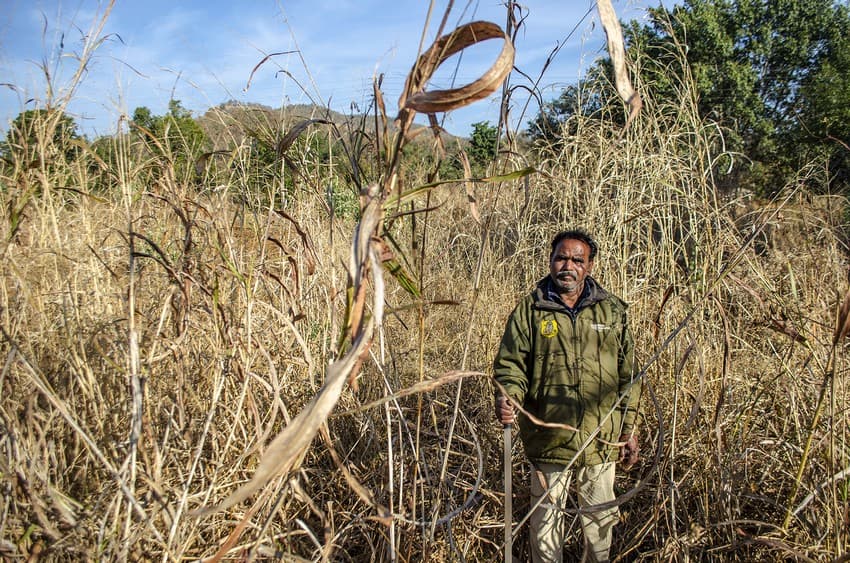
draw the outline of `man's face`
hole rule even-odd
[[[588,245],[580,240],[570,239],[564,239],[558,243],[550,258],[550,277],[558,292],[568,294],[582,292],[586,276],[591,273],[593,262],[589,259],[590,249]]]

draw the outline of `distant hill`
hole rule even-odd
[[[268,139],[280,138],[295,124],[314,119],[333,122],[343,134],[363,128],[370,134],[374,132],[374,119],[366,118],[361,114],[345,115],[327,108],[308,104],[298,104],[285,106],[276,109],[260,104],[229,101],[210,109],[196,120],[211,141],[216,150],[224,149],[242,142],[246,136]],[[429,142],[431,136],[423,133],[414,136],[412,142]],[[455,143],[457,138],[444,132],[443,137],[445,143]],[[424,129],[422,125],[414,125],[411,130]],[[395,126],[390,122],[391,132]]]

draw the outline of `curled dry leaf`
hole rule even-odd
[[[460,26],[452,32],[439,38],[429,49],[420,56],[407,79],[404,91],[399,101],[399,107],[403,109],[398,116],[403,120],[408,116],[412,119],[412,112],[429,113],[444,112],[462,107],[484,98],[495,92],[512,70],[515,52],[513,45],[510,39],[498,25],[490,22],[478,21]],[[459,88],[426,92],[425,85],[439,66],[451,56],[474,44],[489,39],[501,39],[505,42],[503,48],[493,65],[477,80]]]
[[[452,370],[435,379],[429,379],[421,381],[397,392],[361,405],[355,408],[339,413],[334,416],[347,416],[358,412],[362,412],[411,395],[430,392],[444,385],[469,377],[486,377],[487,373],[472,371],[466,371]]]
[[[296,53],[298,51],[283,51],[269,54],[263,57],[255,66],[252,70],[243,91],[247,91],[250,87],[254,75],[260,67],[272,58],[281,55]]]
[[[527,419],[535,425],[540,427],[567,430],[573,432],[580,432],[579,429],[571,425],[564,423],[547,422],[535,416],[527,410],[510,395],[501,383],[494,379],[493,382],[500,392],[511,404],[516,412],[525,415]]]
[[[282,156],[291,146],[298,137],[309,127],[314,124],[318,124],[333,125],[330,121],[323,119],[307,119],[292,125],[285,135],[280,140],[276,146],[276,152],[278,156]]]

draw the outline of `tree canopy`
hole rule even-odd
[[[499,133],[498,128],[494,126],[487,121],[473,123],[469,147],[467,150],[474,175],[483,175],[485,172],[489,163],[494,160],[498,153]]]
[[[154,116],[148,107],[143,106],[135,108],[132,119],[134,124],[150,140],[154,139],[166,143],[171,150],[180,153],[188,153],[195,156],[201,152],[207,143],[206,135],[203,130],[192,117],[191,112],[183,107],[181,101],[173,99],[169,101],[167,114],[160,116]]]
[[[681,6],[650,8],[648,23],[630,22],[624,29],[630,53],[649,95],[661,99],[677,96],[676,88],[688,76],[697,92],[699,115],[719,123],[726,133],[727,149],[742,155],[731,173],[721,178],[721,184],[744,186],[766,195],[780,189],[801,168],[815,161],[828,172],[824,183],[828,189],[846,191],[850,188],[850,77],[850,12],[846,1],[820,0],[685,0]],[[591,97],[578,95],[589,88],[588,82],[608,81],[610,61],[604,59],[583,83],[567,88],[555,102],[544,107],[529,129],[532,138],[551,140],[552,132],[576,113],[589,116],[603,105]]]
[[[77,125],[73,118],[62,112],[45,109],[24,110],[12,122],[3,143],[0,147],[0,153],[5,159],[22,158],[28,161],[32,161],[39,155],[49,154],[59,152],[70,161],[80,148],[71,142],[80,139],[77,129]]]
[[[169,101],[167,114],[157,117],[145,106],[137,107],[133,113],[132,120],[136,132],[154,154],[164,156],[173,161],[180,177],[185,179],[197,175],[196,164],[200,156],[207,150],[208,140],[202,128],[193,118],[190,111],[184,108],[179,100],[173,99]]]

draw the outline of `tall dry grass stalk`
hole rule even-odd
[[[221,157],[210,157],[197,180],[177,172],[177,157],[132,133],[114,138],[114,163],[96,157],[90,149],[70,161],[42,134],[39,167],[18,159],[2,169],[0,273],[0,398],[1,555],[10,558],[130,560],[262,559],[343,561],[498,560],[502,552],[501,442],[493,414],[488,370],[506,319],[516,300],[545,274],[549,239],[562,227],[585,226],[598,237],[601,249],[594,271],[601,284],[626,299],[647,386],[640,422],[643,463],[618,478],[617,489],[628,496],[614,543],[620,560],[843,560],[848,546],[848,445],[846,308],[837,308],[847,290],[844,201],[789,185],[773,201],[759,201],[744,193],[718,194],[711,179],[724,155],[720,131],[697,117],[691,83],[685,81],[676,100],[643,99],[644,108],[625,133],[609,120],[577,117],[564,144],[546,151],[507,151],[491,167],[493,181],[466,186],[441,182],[436,166],[400,167],[404,140],[377,107],[371,127],[348,134],[314,117],[299,137],[333,136],[331,162],[321,162],[276,122],[254,121],[286,154],[273,169],[260,169],[245,136],[222,116]],[[515,451],[515,482],[522,484],[528,471]],[[529,507],[521,486],[514,505],[519,515]],[[515,531],[515,551],[526,554],[523,528]]]

